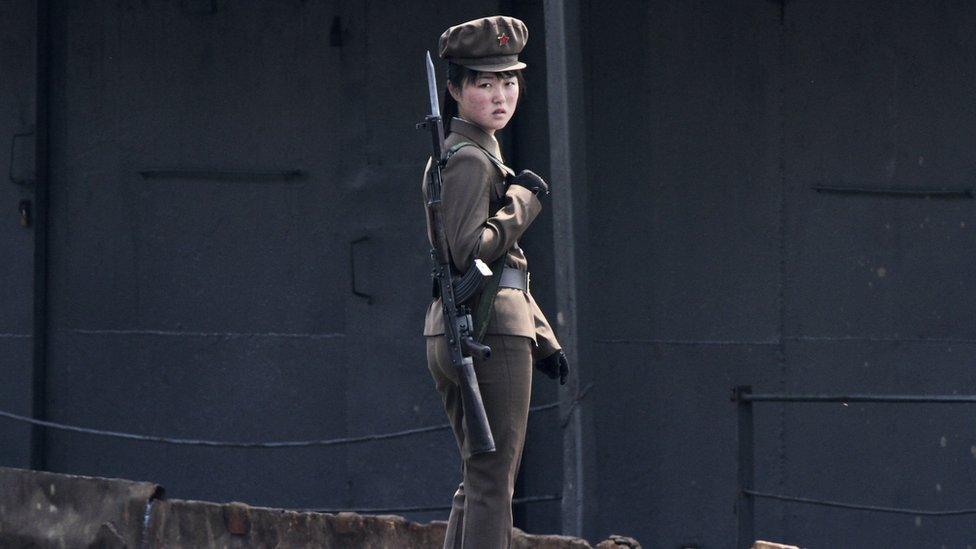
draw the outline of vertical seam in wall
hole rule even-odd
[[[552,178],[561,182],[557,190],[563,194],[552,196],[553,218],[554,260],[557,267],[554,281],[558,313],[563,319],[562,323],[557,317],[557,329],[561,329],[562,348],[572,357],[578,353],[578,318],[575,274],[577,263],[575,253],[576,232],[574,228],[574,188],[578,176],[570,159],[573,138],[568,112],[571,101],[568,80],[570,68],[567,29],[571,27],[575,33],[579,23],[579,5],[570,10],[572,20],[567,22],[566,3],[559,0],[546,0],[543,5],[546,33],[546,80],[549,108],[549,153]],[[582,450],[580,446],[582,422],[580,409],[572,404],[572,399],[578,390],[581,368],[577,367],[571,371],[566,387],[560,390],[560,416],[572,418],[563,431],[563,500],[561,506],[562,534],[581,536],[584,512]],[[564,258],[561,267],[558,257]]]
[[[50,130],[50,95],[51,63],[50,2],[43,1],[36,4],[35,33],[36,56],[35,61],[35,180],[34,201],[35,205],[33,270],[33,346],[31,388],[31,416],[36,419],[47,420],[47,391],[48,291],[48,227],[50,164]],[[31,444],[30,467],[36,470],[47,469],[47,432],[43,427],[35,426],[31,428]]]
[[[368,82],[371,71],[370,46],[371,37],[370,16],[373,7],[369,0],[352,2],[339,2],[337,12],[347,18],[346,23],[340,26],[343,37],[343,54],[342,69],[350,62],[353,68],[353,78],[358,78],[358,84],[365,90],[369,90]],[[362,131],[358,139],[359,149],[353,158],[358,158],[358,171],[353,171],[354,177],[365,176],[366,182],[372,174],[371,170],[374,160],[371,154],[372,134],[370,123],[371,117],[371,105],[367,91],[361,102],[362,107],[359,114]],[[354,508],[359,505],[359,476],[352,473],[360,468],[358,457],[354,449],[345,449],[342,454],[347,478],[343,484],[345,491],[344,497],[345,507]],[[355,376],[356,368],[350,366],[355,343],[351,342],[346,345],[343,355],[345,362],[345,391],[347,395],[344,402],[345,412],[344,424],[346,433],[351,432],[351,426],[355,420],[351,413],[352,405],[348,395],[351,381]],[[357,231],[368,231],[370,227],[369,221],[359,219]],[[344,331],[349,333],[352,314],[347,306]],[[355,35],[356,25],[360,23],[359,34]],[[346,41],[347,32],[351,39]]]
[[[357,64],[358,68],[361,72],[360,81],[364,87],[368,87],[370,71],[370,53],[369,46],[370,38],[369,15],[371,12],[371,8],[369,0],[363,0],[362,5],[362,15],[363,53],[361,62]],[[370,149],[372,136],[370,121],[371,117],[370,108],[370,101],[363,101],[362,118],[362,122],[364,130],[364,136],[362,144],[362,149],[360,153],[363,159],[361,166],[366,167],[371,166],[373,162]]]
[[[780,7],[777,52],[778,92],[777,111],[778,123],[778,170],[780,190],[779,217],[779,286],[778,290],[779,316],[777,357],[779,364],[780,391],[786,394],[788,369],[786,357],[786,290],[787,281],[786,234],[786,201],[787,185],[785,171],[785,149],[786,145],[785,100],[786,65],[785,52],[786,39],[785,18],[786,0],[780,0]],[[787,462],[786,445],[786,404],[779,404],[779,447],[778,451],[779,467],[778,483],[781,492],[785,491]],[[780,535],[786,535],[786,508],[781,506],[780,527]]]

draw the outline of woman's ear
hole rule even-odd
[[[452,97],[455,101],[460,103],[461,99],[461,95],[460,91],[452,82],[448,82],[448,90]]]

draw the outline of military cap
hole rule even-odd
[[[449,28],[441,36],[439,42],[439,54],[441,58],[477,71],[492,72],[501,72],[526,68],[526,64],[518,60],[518,54],[524,49],[528,36],[527,26],[521,20],[506,16],[492,16],[466,22]]]

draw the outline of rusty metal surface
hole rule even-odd
[[[90,547],[109,548],[159,548],[220,547],[229,549],[251,547],[318,547],[341,548],[438,547],[442,545],[446,527],[443,521],[420,524],[395,515],[361,515],[354,513],[329,514],[256,507],[237,502],[225,503],[164,499],[164,490],[156,484],[126,480],[76,476],[0,467],[0,548]],[[531,535],[516,529],[512,546],[517,549],[586,549],[592,546],[582,538]],[[598,547],[641,547],[634,539],[613,536]]]
[[[256,547],[320,547],[376,549],[392,547],[440,547],[443,543],[446,525],[442,520],[423,524],[408,521],[402,517],[393,515],[370,516],[353,513],[332,514],[299,512],[250,506],[237,502],[225,504],[197,501],[170,500],[156,503],[153,507],[148,530],[148,547],[172,548],[179,547],[220,547],[233,548]],[[584,540],[565,536],[544,536],[532,535],[516,530],[513,540],[513,549],[586,549],[592,546]]]
[[[0,467],[0,547],[140,547],[147,502],[163,493],[155,483],[67,475]]]
[[[512,549],[590,549],[592,546],[583,539],[575,537],[559,535],[536,535],[528,534],[516,528],[514,532],[512,543]]]
[[[149,546],[162,548],[183,547],[354,547],[366,549],[388,547],[432,547],[442,545],[445,527],[444,523],[416,524],[397,516],[364,516],[351,513],[330,514],[298,512],[249,506],[242,503],[219,504],[199,501],[170,500],[159,502],[153,506],[148,531]]]
[[[353,513],[332,514],[299,512],[250,506],[237,502],[225,504],[196,501],[169,500],[156,503],[153,507],[148,530],[148,543],[150,547],[170,548],[175,547],[220,547],[233,548],[256,547],[315,547],[377,549],[392,547],[440,547],[443,543],[446,525],[442,520],[420,525],[395,515],[370,516]],[[547,535],[531,535],[516,529],[513,541],[513,549],[587,549],[592,546],[583,539],[565,536]]]

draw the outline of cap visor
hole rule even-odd
[[[522,62],[518,61],[514,63],[492,64],[471,64],[463,63],[464,66],[472,70],[483,72],[501,72],[524,69],[528,66]]]

